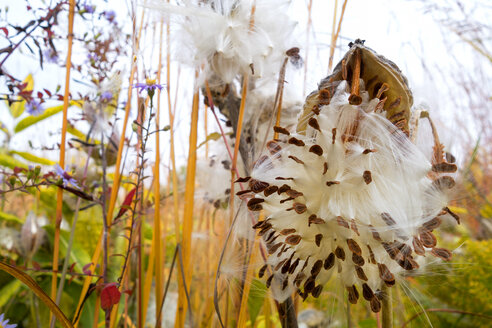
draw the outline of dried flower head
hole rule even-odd
[[[440,216],[449,213],[447,191],[455,182],[447,173],[455,172],[456,165],[444,162],[441,144],[431,160],[409,139],[406,118],[412,100],[403,77],[400,83],[384,83],[385,74],[381,73],[371,80],[361,73],[362,64],[366,74],[377,71],[374,53],[357,42],[329,79],[323,80],[318,91],[309,96],[296,133],[281,127],[274,128],[282,137],[267,144],[269,155],[259,159],[249,181],[250,191],[255,195],[246,203],[251,211],[264,210],[266,218],[254,226],[265,241],[273,274],[267,279],[267,285],[272,287],[274,296],[282,302],[295,289],[305,299],[309,294],[318,298],[324,285],[335,271],[347,290],[349,301],[356,304],[360,294],[369,302],[373,312],[379,312],[381,305],[379,294],[383,284],[393,286],[400,273],[419,269],[419,258],[428,253],[448,261],[452,256],[448,250],[436,247],[436,238],[432,232],[442,223]],[[392,86],[401,101],[385,104]],[[379,63],[394,74],[400,74],[395,64]],[[339,73],[342,79],[336,80]]]

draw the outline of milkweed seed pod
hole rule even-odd
[[[433,157],[429,160],[409,138],[412,97],[405,78],[395,64],[380,56],[357,40],[330,76],[322,80],[317,91],[308,96],[295,133],[277,125],[274,129],[282,138],[267,143],[268,154],[257,161],[251,176],[240,180],[249,182],[249,198],[247,205],[250,211],[264,211],[265,218],[253,226],[263,238],[269,255],[267,286],[271,287],[275,298],[281,302],[295,289],[302,297],[319,296],[325,283],[335,274],[347,290],[349,302],[356,303],[360,296],[369,302],[372,311],[379,312],[381,308],[381,289],[383,285],[393,286],[400,275],[417,269],[422,263],[422,257],[429,253],[444,260],[451,259],[451,251],[437,247],[433,230],[439,227],[444,214],[454,215],[447,207],[449,189],[455,184],[450,174],[456,171],[456,166],[445,161],[442,145],[436,140]],[[268,270],[266,265],[260,271],[260,277]],[[244,198],[248,192],[242,192]]]

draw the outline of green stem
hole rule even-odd
[[[393,318],[392,299],[392,295],[391,288],[385,285],[383,285],[382,292],[383,293],[382,308],[381,315],[382,313],[382,328],[393,328]]]

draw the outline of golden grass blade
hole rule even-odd
[[[198,121],[199,95],[198,90],[194,93],[191,117],[191,125],[189,143],[189,149],[187,167],[186,182],[184,200],[185,205],[183,219],[183,235],[182,239],[183,261],[183,267],[184,269],[178,277],[178,308],[176,316],[175,327],[184,327],[187,305],[187,300],[185,297],[184,282],[182,276],[184,275],[186,281],[191,282],[191,274],[192,272],[190,263],[191,238],[193,226],[193,216],[194,196],[195,184],[196,162],[196,151],[197,143]]]
[[[58,320],[64,327],[69,328],[73,327],[70,321],[69,321],[61,310],[53,301],[41,288],[30,276],[16,268],[2,262],[0,262],[0,269],[5,272],[9,274],[23,283],[39,298],[43,301],[45,305],[49,308],[51,312]]]
[[[348,0],[344,0],[342,7],[341,15],[339,21],[336,33],[332,34],[332,41],[331,39],[330,52],[329,63],[328,72],[330,72],[332,68],[334,52],[336,44],[336,41],[338,38],[342,23],[346,6]],[[333,24],[335,24],[336,14],[336,9],[337,5],[335,3],[335,8]],[[334,29],[335,25],[333,25],[333,29],[332,33],[334,32]]]
[[[69,7],[68,36],[67,35],[68,45],[66,63],[65,90],[64,89],[63,118],[61,140],[60,144],[59,165],[65,170],[65,154],[66,144],[67,122],[69,99],[70,90],[69,92],[70,81],[73,36],[73,29],[75,9],[75,0],[69,0]],[[54,239],[53,254],[52,267],[53,271],[51,289],[51,298],[55,300],[57,292],[57,278],[59,255],[60,229],[62,218],[63,192],[63,188],[58,188],[57,193],[56,215]],[[50,326],[54,327],[55,322],[51,313],[50,316]]]

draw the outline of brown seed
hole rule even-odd
[[[290,135],[290,132],[286,129],[282,127],[278,126],[274,126],[274,128],[273,126],[274,132],[287,135]]]
[[[302,239],[300,235],[289,235],[285,240],[285,242],[291,245],[298,245],[301,240]]]
[[[256,167],[264,165],[266,166],[270,166],[272,165],[271,161],[267,155],[264,155],[260,157],[254,164],[255,168]]]
[[[354,284],[353,286],[349,287],[347,287],[348,295],[348,299],[350,303],[355,304],[356,304],[359,297],[359,294]]]
[[[314,107],[313,105],[312,111],[314,114],[319,115],[320,113],[319,105],[317,103]]]
[[[316,286],[313,290],[312,293],[311,293],[314,298],[318,298],[320,295],[322,291],[323,287],[322,285],[320,285]]]
[[[299,272],[296,276],[294,280],[294,284],[298,287],[299,287],[300,283],[303,281],[306,276],[303,272]]]
[[[371,263],[374,264],[376,264],[376,262],[374,254],[370,246],[368,244],[367,247],[369,251],[370,255],[370,259],[369,257]]]
[[[337,130],[338,129],[334,128],[332,130],[332,144],[335,144]]]
[[[271,140],[267,142],[266,146],[269,151],[271,155],[275,155],[276,154],[282,150],[282,147],[275,141],[273,140]]]
[[[308,123],[312,128],[321,132],[320,127],[316,118],[312,117],[308,120]]]
[[[285,290],[288,285],[288,277],[286,277],[283,282],[282,286],[282,290]]]
[[[300,214],[304,213],[307,209],[306,205],[301,203],[294,203],[293,205],[294,209],[296,212],[296,213]]]
[[[365,183],[368,184],[372,182],[372,176],[370,171],[367,170],[363,172],[363,178]]]
[[[432,248],[437,245],[437,240],[435,236],[434,236],[432,232],[426,230],[422,230],[419,235],[420,239],[421,240],[423,245],[428,248]]]
[[[392,274],[385,264],[382,264],[378,263],[379,274],[381,279],[389,286],[394,285],[395,281],[394,275]]]
[[[274,236],[276,232],[277,231],[272,231],[267,237],[264,242],[271,243],[276,239],[278,238],[278,235],[274,237]],[[271,225],[270,226],[271,228]]]
[[[247,177],[240,177],[234,181],[236,182],[234,183],[242,183],[247,182],[252,178],[249,176]]]
[[[283,274],[287,273],[290,267],[291,263],[291,258],[289,258],[282,266],[281,273]]]
[[[455,186],[455,182],[453,178],[449,176],[444,176],[440,177],[434,181],[433,182],[433,186],[437,189],[450,189],[454,187]]]
[[[279,180],[291,180],[291,181],[295,179],[292,177],[277,177],[274,179]]]
[[[356,241],[352,239],[347,239],[347,244],[350,250],[354,253],[358,255],[362,255],[362,251],[360,247]]]
[[[342,260],[345,260],[345,252],[342,247],[338,247],[335,249],[335,253],[336,257]]]
[[[380,312],[381,308],[381,302],[376,298],[378,297],[374,297],[370,300],[370,304],[371,310],[375,313],[376,313]]]
[[[314,145],[310,147],[309,152],[311,152],[319,156],[322,156],[323,154],[323,150],[321,146],[317,145]]]
[[[294,272],[298,265],[300,261],[300,260],[298,257],[291,265],[289,268],[288,273],[291,274]]]
[[[381,217],[385,223],[389,226],[392,226],[396,224],[396,221],[391,217],[389,213],[381,213]]]
[[[363,152],[364,155],[374,152],[376,152],[376,150],[374,149],[365,149]]]
[[[326,185],[329,187],[333,185],[337,185],[341,183],[338,181],[329,181],[325,183],[327,184]]]
[[[250,194],[250,192],[252,197],[253,195],[251,190],[243,190],[236,193],[237,196],[242,196],[248,194]]]
[[[323,169],[323,173],[321,174],[325,175],[327,173],[328,169],[328,163],[326,162],[325,161]]]
[[[259,229],[263,227],[263,225],[267,223],[267,220],[261,220],[263,221],[259,221],[255,224],[254,224],[252,228],[255,229]]]
[[[273,274],[267,279],[266,284],[266,285],[268,289],[271,285],[272,280],[274,276]]]
[[[342,217],[341,216],[337,216],[337,223],[338,225],[343,227],[349,229],[349,225],[347,221]]]
[[[396,246],[392,243],[389,243],[383,242],[382,245],[389,255],[391,259],[395,260],[398,257],[402,257],[401,255],[399,256],[400,253]]]
[[[351,219],[351,223],[350,226],[353,231],[359,236],[360,236],[360,234],[357,227],[355,219]]]
[[[440,218],[436,217],[432,219],[423,224],[423,227],[427,230],[432,231],[438,228],[440,225],[442,221]]]
[[[298,197],[303,196],[303,193],[292,189],[290,189],[286,191],[286,193],[289,197],[293,198],[293,199]]]
[[[291,155],[290,155],[287,157],[293,160],[297,163],[300,164],[305,164],[304,161],[303,161],[296,157]]]
[[[291,189],[291,187],[286,184],[283,184],[282,186],[278,188],[277,192],[279,195],[284,192],[286,192],[286,191]]]
[[[419,255],[423,256],[425,255],[425,251],[424,247],[422,243],[417,237],[413,237],[413,242],[412,242],[415,253]]]
[[[259,193],[264,191],[269,185],[267,182],[260,181],[255,179],[251,179],[249,183],[251,190],[255,193]]]
[[[440,173],[452,173],[456,172],[457,168],[458,167],[454,164],[443,162],[441,163],[433,164],[432,167],[432,171]]]
[[[321,270],[323,266],[323,261],[321,260],[317,260],[313,265],[311,269],[311,275],[313,276],[317,276]]]
[[[380,98],[384,92],[389,90],[389,85],[387,83],[383,83],[379,88],[377,94],[376,93],[376,98]]]
[[[270,230],[271,226],[272,225],[265,225],[258,233],[259,236],[263,236],[265,234]],[[271,232],[273,233],[276,231]]]
[[[365,283],[363,283],[362,286],[363,292],[363,296],[367,301],[371,301],[375,296],[371,288]]]
[[[325,270],[329,270],[334,266],[335,262],[335,255],[332,253],[330,253],[330,254],[324,262],[324,266],[323,266]]]
[[[281,242],[278,243],[273,245],[274,246],[267,247],[267,250],[270,255],[274,254],[282,245],[285,245]]]
[[[355,253],[352,253],[352,260],[355,264],[359,266],[363,266],[365,263],[365,261],[363,257]]]
[[[365,273],[362,268],[363,267],[357,266],[355,266],[355,268],[358,278],[362,280],[367,281],[368,279]]]
[[[398,247],[400,251],[404,257],[408,257],[410,256],[412,252],[411,247],[406,244],[402,244],[402,245]]]
[[[290,228],[288,229],[284,229],[280,231],[280,234],[283,235],[288,235],[296,232],[296,229]]]
[[[328,105],[330,100],[330,92],[327,88],[319,90],[318,97],[321,106],[322,105]]]
[[[263,277],[268,266],[267,264],[266,264],[262,266],[259,271],[258,276],[260,278],[262,278]]]
[[[312,224],[322,224],[326,222],[322,219],[315,216],[317,215],[313,214],[309,216],[308,221],[308,226],[310,226]]]
[[[373,238],[378,241],[382,241],[382,240],[378,231],[371,225],[369,225],[370,229],[372,233]]]
[[[321,241],[323,237],[323,234],[317,234],[315,237],[315,242],[318,247],[320,247]]]
[[[291,137],[288,141],[289,144],[291,144],[301,147],[305,145],[305,143],[301,140],[294,137]]]
[[[286,261],[287,263],[287,259],[284,259],[278,263],[277,264],[274,268],[274,271],[278,271],[278,269],[279,269],[283,266]]]
[[[264,194],[266,198],[267,197],[271,195],[277,191],[278,190],[278,186],[272,185],[268,187],[264,190]]]
[[[262,203],[264,202],[264,199],[260,198],[252,198],[248,201],[247,206],[250,211],[259,211],[263,208],[261,204]]]
[[[302,266],[301,271],[305,271],[304,270],[308,265],[310,257],[309,255],[304,262],[303,267]]]
[[[446,261],[448,261],[452,258],[452,254],[449,250],[442,248],[433,248],[431,252],[431,254],[442,259]]]
[[[311,276],[305,281],[304,286],[304,291],[305,293],[309,293],[314,290],[315,286],[315,277]]]

